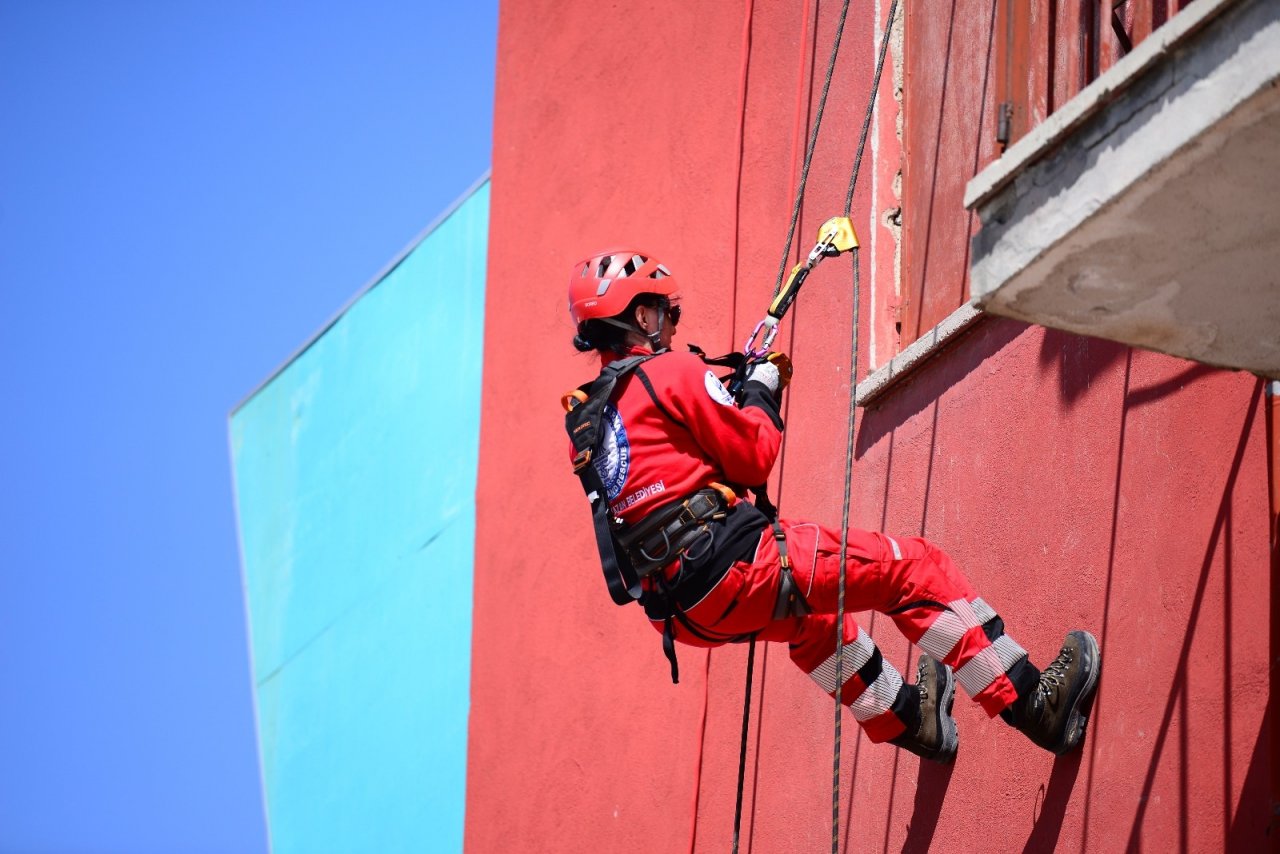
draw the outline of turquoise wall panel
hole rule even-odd
[[[274,851],[459,851],[462,845],[470,659],[472,577],[489,187],[486,180],[470,194],[314,341],[233,413],[230,425],[269,829]]]

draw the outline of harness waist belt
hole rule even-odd
[[[728,502],[723,494],[715,488],[706,488],[695,493],[684,500],[673,502],[651,513],[638,523],[616,534],[619,545],[626,551],[637,574],[644,577],[665,566],[683,555],[702,538],[706,538],[710,546],[711,532],[709,526],[712,521],[725,518],[728,508]]]

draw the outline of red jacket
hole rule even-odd
[[[750,383],[745,404],[739,409],[713,371],[695,353],[669,352],[653,357],[620,382],[602,421],[604,444],[595,462],[613,512],[631,525],[662,504],[688,495],[715,482],[749,486],[764,484],[779,452],[782,426],[772,399],[758,384]],[[647,378],[654,394],[648,392],[642,378]]]

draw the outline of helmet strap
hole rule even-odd
[[[644,338],[651,344],[651,348],[656,352],[660,349],[660,342],[663,320],[660,315],[657,332],[651,333],[647,333],[640,327],[620,321],[614,318],[596,318],[601,322],[605,323],[638,335]]]
[[[661,337],[666,314],[666,308],[659,306],[657,326],[655,332],[646,335],[651,344],[651,349],[656,352],[661,349]]]

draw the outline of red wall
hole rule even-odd
[[[746,648],[681,652],[682,683],[672,687],[658,638],[637,609],[611,606],[594,555],[586,503],[569,469],[558,396],[594,373],[592,360],[573,352],[564,296],[571,262],[602,245],[631,241],[657,254],[684,281],[686,314],[679,338],[718,352],[739,345],[771,296],[803,144],[839,8],[774,0],[621,4],[561,0],[503,4],[500,27],[478,508],[466,843],[468,851],[726,851],[731,829]],[[846,851],[944,849],[1106,851],[1126,848],[1210,850],[1257,841],[1266,820],[1267,516],[1262,410],[1256,380],[1116,345],[991,319],[857,419],[854,524],[935,539],[953,554],[1039,663],[1051,660],[1066,628],[1089,628],[1104,645],[1104,671],[1093,723],[1082,754],[1056,760],[958,697],[961,753],[950,769],[863,740],[847,714],[843,757]],[[831,704],[777,647],[759,651],[743,851],[825,850],[830,838]],[[798,371],[787,401],[788,438],[774,485],[786,515],[839,524],[848,395],[850,262],[839,258],[811,277],[778,342],[793,355]],[[840,209],[874,58],[871,4],[854,4],[812,177],[797,249],[806,252],[818,224]],[[893,240],[870,206],[872,168],[888,181],[900,155],[882,143],[879,160],[866,164],[854,211],[864,243]],[[910,674],[916,653],[885,619],[863,616],[888,657]],[[891,283],[893,254],[877,250],[877,278]],[[865,267],[863,321],[875,316]],[[739,108],[750,20],[745,117]]]

